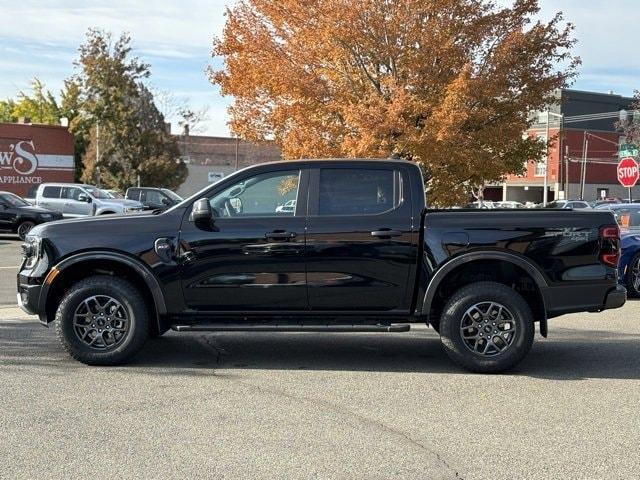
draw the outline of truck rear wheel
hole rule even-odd
[[[446,304],[440,319],[440,333],[443,346],[449,357],[468,370],[475,372],[493,373],[506,370],[518,364],[526,355],[532,346],[534,335],[534,325],[532,312],[523,297],[514,290],[502,284],[494,282],[479,282],[465,286],[452,295]]]
[[[67,291],[60,304],[56,314],[56,331],[63,348],[76,360],[89,365],[115,365],[127,361],[143,346],[148,334],[148,314],[143,297],[135,287],[123,279],[104,275],[84,279],[75,284]]]

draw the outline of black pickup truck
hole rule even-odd
[[[627,291],[616,283],[620,233],[610,211],[426,210],[423,177],[415,164],[396,160],[299,160],[258,165],[239,171],[164,212],[146,215],[93,218],[49,223],[33,228],[24,245],[24,260],[18,275],[18,302],[27,313],[37,314],[44,325],[56,320],[58,337],[69,354],[84,363],[106,365],[124,362],[141,348],[146,339],[168,331],[405,332],[412,323],[428,323],[440,334],[445,351],[454,360],[471,371],[495,372],[510,368],[524,358],[533,343],[535,322],[542,337],[547,335],[547,319],[571,312],[596,312],[624,305]]]

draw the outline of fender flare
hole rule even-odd
[[[157,316],[156,320],[159,327],[160,317],[167,313],[167,309],[163,292],[161,288],[160,283],[152,271],[141,262],[124,254],[110,251],[89,251],[67,257],[51,268],[44,280],[38,302],[38,310],[41,312],[46,312],[46,305],[50,288],[58,275],[71,266],[87,260],[108,260],[120,263],[133,269],[143,280],[151,292]],[[46,321],[50,323],[51,319]]]
[[[540,293],[544,315],[540,320],[540,332],[545,338],[547,333],[547,326],[546,309],[543,291],[548,288],[548,283],[542,273],[530,261],[523,257],[515,254],[501,251],[495,251],[485,250],[483,251],[476,251],[463,254],[448,261],[438,269],[428,283],[421,308],[421,314],[428,317],[431,305],[440,284],[448,274],[456,268],[467,263],[482,260],[495,260],[508,262],[522,269],[532,277],[537,286]]]

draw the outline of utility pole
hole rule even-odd
[[[551,112],[547,108],[546,137],[546,153],[544,165],[544,171],[543,194],[543,206],[546,207],[548,200],[548,178],[549,156],[550,152],[549,148],[550,120],[550,116],[552,115],[560,118],[560,126],[558,134],[558,138],[560,139],[564,116],[564,114],[559,114]],[[562,148],[558,147],[558,152],[560,152]]]
[[[100,159],[100,131],[99,126],[100,128],[99,120],[97,120],[96,125],[96,169],[98,178],[97,179],[97,185],[99,189],[101,186],[101,181],[100,177],[101,175],[99,163]]]
[[[237,135],[235,137],[236,140],[235,145],[235,171],[238,171],[239,167],[239,139]]]
[[[583,147],[583,154],[581,174],[580,197],[581,200],[584,200],[584,193],[586,178],[588,151],[589,142],[588,135],[589,135],[587,131],[584,132]]]
[[[565,194],[567,201],[571,198],[569,194],[569,187],[570,183],[569,180],[569,146],[565,144],[565,153],[564,157],[565,163]]]

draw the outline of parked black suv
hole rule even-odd
[[[44,324],[57,320],[57,334],[68,353],[84,363],[106,365],[124,362],[140,349],[147,337],[160,335],[166,331],[238,331],[405,332],[413,322],[430,324],[440,334],[446,353],[454,360],[472,371],[495,372],[511,367],[524,358],[533,343],[535,323],[539,323],[540,335],[547,336],[547,319],[567,313],[618,308],[626,302],[626,290],[616,283],[620,233],[612,214],[604,211],[520,210],[426,210],[422,175],[414,163],[391,160],[301,160],[258,165],[235,173],[163,213],[127,217],[75,220],[36,227],[26,239],[24,261],[18,276],[19,303],[26,312],[37,313]],[[296,199],[294,209],[279,208]]]
[[[170,190],[162,188],[138,187],[133,187],[126,190],[125,199],[138,201],[143,204],[146,210],[165,210],[179,203],[183,200],[181,197]]]
[[[36,225],[50,221],[62,219],[62,215],[53,211],[32,205],[13,193],[0,191],[0,231],[14,233],[18,234],[20,238],[24,240],[29,231]]]

